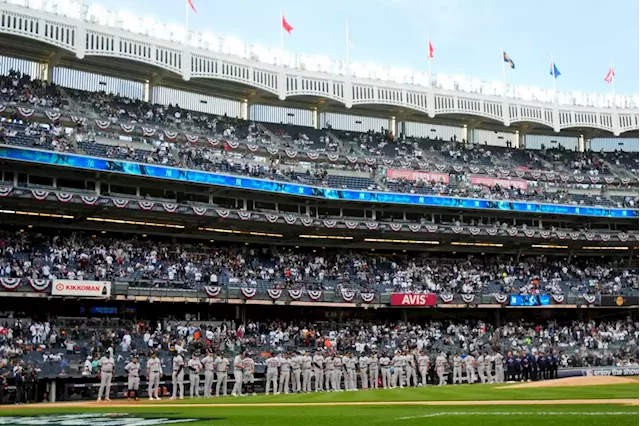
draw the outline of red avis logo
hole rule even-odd
[[[408,294],[394,293],[391,297],[391,306],[436,306],[436,294]]]

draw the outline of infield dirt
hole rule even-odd
[[[553,380],[512,384],[495,389],[507,389],[530,388],[545,388],[566,387],[587,386],[610,385],[634,383],[638,383],[638,377],[597,376],[588,376],[584,377],[572,377]]]

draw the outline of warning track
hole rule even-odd
[[[53,408],[120,408],[143,407],[166,408],[211,408],[220,407],[229,408],[236,407],[240,408],[259,407],[310,407],[333,406],[502,406],[535,405],[630,405],[639,406],[639,399],[570,399],[566,400],[498,400],[476,401],[382,401],[360,402],[334,402],[312,403],[308,402],[292,403],[220,403],[208,404],[148,402],[106,402],[100,403],[92,402],[53,403],[0,406],[0,411],[7,410],[27,410]]]

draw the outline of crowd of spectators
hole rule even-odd
[[[0,236],[0,277],[48,279],[139,281],[158,287],[180,286],[196,289],[204,285],[269,288],[338,290],[344,288],[381,292],[445,292],[469,294],[482,293],[560,294],[569,291],[579,293],[604,294],[638,290],[638,275],[636,270],[615,262],[593,262],[589,259],[574,258],[570,263],[567,258],[494,256],[410,253],[382,254],[366,251],[323,249],[290,249],[285,247],[224,244],[180,243],[147,237],[137,238],[94,236],[81,233],[45,234],[34,232],[3,232]]]

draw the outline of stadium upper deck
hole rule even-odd
[[[55,67],[60,66],[115,76],[143,83],[146,99],[155,86],[168,86],[200,93],[213,93],[243,102],[243,118],[247,118],[250,104],[282,105],[285,98],[287,106],[311,109],[317,127],[319,111],[348,111],[353,114],[387,117],[391,128],[396,130],[397,123],[405,121],[434,122],[464,125],[470,128],[503,129],[505,125],[517,129],[521,134],[563,132],[593,137],[605,134],[629,136],[638,129],[637,96],[618,96],[557,93],[555,104],[553,92],[532,88],[509,86],[505,97],[502,85],[441,76],[429,81],[427,73],[400,74],[389,68],[367,68],[351,63],[349,75],[345,75],[345,64],[339,61],[322,62],[309,57],[284,55],[284,66],[275,66],[274,52],[240,44],[235,40],[218,38],[213,35],[186,31],[182,28],[153,23],[154,31],[147,30],[141,19],[125,14],[115,14],[94,5],[87,8],[75,0],[34,2],[27,0],[3,0],[0,4],[0,53],[44,63],[43,77],[50,80]]]

